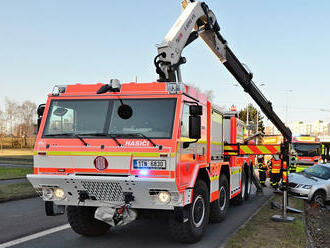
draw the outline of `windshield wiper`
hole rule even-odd
[[[148,137],[142,133],[125,133],[121,134],[116,134],[114,135],[120,136],[124,136],[137,137],[141,137],[148,140],[154,147],[159,147],[160,151],[162,148],[162,146],[159,146],[152,141],[151,138]]]
[[[83,133],[85,134],[81,134],[79,135],[94,136],[105,137],[109,137],[113,139],[116,143],[117,145],[121,147],[124,146],[117,140],[118,139],[114,137],[113,134],[101,133]]]
[[[43,136],[48,137],[63,136],[69,136],[78,138],[85,146],[86,146],[90,145],[86,142],[85,141],[82,137],[75,133],[61,133],[57,134],[48,134]]]

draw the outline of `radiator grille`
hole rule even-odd
[[[289,185],[289,187],[294,188],[295,188],[298,184],[290,182]]]
[[[124,197],[123,193],[122,188],[119,183],[115,182],[105,182],[85,181],[81,181],[81,183],[85,190],[88,192],[89,196],[93,196],[98,200],[103,201],[116,202],[120,202],[124,201]]]

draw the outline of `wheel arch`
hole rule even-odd
[[[206,168],[200,168],[198,172],[197,176],[195,180],[194,185],[196,184],[197,180],[202,180],[206,183],[209,190],[210,190],[210,180],[209,173],[208,173]]]
[[[221,175],[225,175],[227,178],[229,184],[230,186],[230,175],[229,164],[223,164],[221,167],[220,173],[220,177]]]

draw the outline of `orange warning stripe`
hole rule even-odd
[[[244,145],[233,144],[229,145],[225,145],[224,148],[224,154],[227,155],[232,156],[245,155],[270,155],[279,154],[280,152],[280,145]]]

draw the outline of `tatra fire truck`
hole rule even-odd
[[[196,39],[200,37],[257,103],[271,121],[288,136],[291,134],[271,108],[271,104],[256,87],[252,80],[252,76],[239,61],[229,48],[226,41],[219,32],[220,28],[213,13],[205,3],[184,1],[183,12],[166,36],[164,41],[158,48],[158,53],[154,61],[159,78],[157,82],[145,83],[121,83],[117,80],[110,80],[110,84],[78,84],[63,86],[56,86],[49,96],[46,104],[39,107],[38,111],[40,127],[34,149],[34,174],[27,177],[45,202],[47,215],[63,214],[66,208],[68,220],[73,230],[81,235],[94,236],[106,233],[111,226],[126,224],[138,217],[158,213],[168,214],[170,231],[174,239],[184,242],[197,242],[205,232],[208,222],[219,222],[224,219],[231,199],[235,202],[240,203],[249,198],[254,157],[249,147],[243,145],[243,123],[239,121],[236,112],[227,112],[213,104],[202,93],[182,82],[180,67],[186,60],[181,56],[184,48]],[[270,154],[280,152],[271,148],[258,147],[263,150],[267,149]]]

